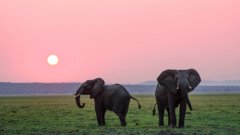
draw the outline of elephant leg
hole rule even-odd
[[[126,126],[127,125],[124,115],[120,112],[115,113],[117,114],[120,120],[122,126]]]
[[[164,107],[159,103],[157,103],[158,107],[159,117],[159,126],[164,126]]]
[[[126,126],[127,125],[126,121],[126,117],[128,110],[130,99],[130,98],[126,99],[123,99],[118,102],[116,102],[115,106],[114,104],[113,110],[118,116],[120,120],[122,126]]]
[[[96,111],[97,121],[99,126],[102,126],[101,119],[101,115],[99,111]]]
[[[106,124],[105,121],[105,115],[106,109],[103,109],[102,118],[101,118],[103,126],[104,125]]]
[[[176,108],[172,107],[169,109],[170,113],[170,117],[171,121],[170,126],[171,128],[175,128],[176,126],[176,118],[175,109]]]
[[[171,120],[169,108],[166,108],[168,115],[168,126],[170,126]]]
[[[184,126],[185,115],[186,109],[186,103],[183,101],[182,100],[180,104],[179,117],[179,128],[183,128]]]
[[[122,106],[121,104],[122,108],[121,106],[122,110],[123,111],[121,111],[125,119],[128,111],[130,100],[131,99],[126,99],[128,100],[124,100]]]
[[[124,108],[122,112],[123,115],[126,120],[126,116],[128,111],[128,106]]]
[[[95,103],[95,110],[97,118],[97,121],[99,126],[103,126],[102,121],[102,116],[103,112],[101,108],[97,105]]]
[[[171,128],[175,128],[176,126],[176,119],[175,106],[174,107],[175,101],[174,96],[170,95],[168,95],[168,99],[169,109],[171,122],[170,125]]]

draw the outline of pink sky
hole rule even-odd
[[[124,0],[117,1],[109,0],[87,0],[85,1],[75,0],[0,0],[0,81],[21,82],[56,82],[83,81],[97,77],[103,77],[107,83],[135,83],[150,80],[155,80],[161,71],[169,68],[178,69],[194,68],[198,70],[203,80],[227,80],[240,79],[240,0],[188,0],[184,1],[176,0],[142,0],[138,1]],[[56,54],[59,58],[59,63],[54,66],[50,66],[47,62],[47,57],[51,54]]]

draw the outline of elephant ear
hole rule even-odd
[[[189,80],[188,80],[190,85],[192,88],[192,90],[198,86],[201,81],[201,79],[199,73],[194,69],[190,69],[188,70],[189,74]]]
[[[159,84],[170,90],[170,92],[175,93],[177,93],[176,87],[175,76],[176,72],[177,74],[177,70],[173,70],[169,69],[170,70],[166,70],[161,73],[158,77],[157,80]]]
[[[94,98],[100,94],[104,89],[104,85],[105,83],[103,79],[101,78],[97,78],[93,80],[95,81],[95,82],[92,89],[90,96],[90,98]]]

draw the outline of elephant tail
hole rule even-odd
[[[136,98],[132,97],[129,97],[132,99],[136,101],[137,101],[139,110],[141,109],[141,106],[139,102]]]
[[[155,106],[156,108],[157,103],[155,103],[154,108],[152,112],[153,112],[153,117],[155,115],[156,111]]]

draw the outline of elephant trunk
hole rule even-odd
[[[181,90],[181,91],[183,98],[188,106],[191,112],[193,110],[192,107],[191,103],[188,96],[187,88],[186,87],[182,87]]]
[[[80,97],[82,93],[81,94],[81,90],[78,94],[78,91],[75,95],[75,99],[76,103],[79,108],[83,108],[85,105],[85,104],[84,102],[81,106],[80,99]]]

